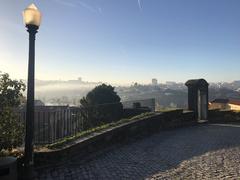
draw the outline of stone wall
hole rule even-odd
[[[225,123],[240,122],[240,113],[239,111],[225,110],[221,110],[215,109],[217,110],[209,110],[208,117],[209,115],[208,119],[210,123]]]
[[[103,131],[78,140],[70,146],[66,146],[60,149],[53,150],[42,152],[35,152],[34,158],[36,166],[53,163],[59,162],[63,162],[71,157],[76,156],[84,157],[90,155],[90,153],[103,150],[102,149],[110,146],[113,144],[122,142],[126,141],[130,138],[136,137],[153,133],[162,130],[179,127],[192,125],[197,124],[197,122],[194,117],[194,113],[190,111],[184,113],[183,110],[175,110],[161,113],[157,112],[151,117],[144,117],[140,119],[129,122]]]
[[[139,108],[127,108],[123,109],[123,118],[128,118],[138,115],[143,114],[141,113],[151,112],[151,109],[147,107],[141,107]]]

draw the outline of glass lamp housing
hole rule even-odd
[[[39,27],[41,22],[41,14],[40,12],[34,4],[32,4],[28,6],[23,12],[23,18],[24,24],[27,25],[25,26],[32,25]]]

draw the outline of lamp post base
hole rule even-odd
[[[35,172],[34,167],[33,165],[30,165],[26,167],[23,166],[22,169],[22,173],[20,175],[19,179],[22,180],[33,180],[37,177],[37,173]]]

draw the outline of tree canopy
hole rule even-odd
[[[0,73],[0,107],[1,109],[5,107],[15,107],[19,106],[22,99],[23,99],[23,95],[22,92],[25,91],[25,84],[21,81],[14,80],[10,79],[9,74],[5,73]]]
[[[87,120],[91,125],[92,126],[117,120],[119,120],[122,116],[123,107],[120,101],[121,100],[120,98],[114,90],[114,89],[115,88],[110,85],[103,84],[98,86],[97,86],[84,97],[80,100],[81,105],[84,113],[87,119]]]

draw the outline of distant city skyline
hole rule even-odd
[[[109,82],[97,81],[89,81],[85,79],[82,79],[82,77],[78,77],[74,79],[64,79],[66,80],[60,79],[52,79],[46,80],[36,79],[36,83],[43,82],[52,82],[70,83],[79,83],[94,84],[99,85],[97,84],[105,83],[109,84]],[[165,81],[161,81],[159,82],[157,78],[153,78],[148,81],[149,82],[144,83],[136,82],[138,81],[127,83],[129,84],[124,84],[114,83],[113,85],[121,85],[125,86],[133,85],[137,83],[139,85],[159,85],[163,84],[170,85],[180,84],[184,84],[187,82],[183,81],[173,81],[169,80]],[[227,84],[236,83],[240,84],[240,80],[234,80],[229,82],[225,81],[207,82],[211,85],[212,84],[222,84],[226,83]],[[26,79],[22,79],[20,80],[27,81]]]
[[[160,83],[168,81],[182,82],[196,78],[204,78],[209,82],[230,82],[240,79],[240,22],[240,0],[203,0],[199,1],[185,0],[151,0],[123,0],[119,1],[107,0],[51,0],[47,1],[33,0],[2,0],[0,8],[0,71],[9,73],[11,77],[18,79],[27,79],[28,39],[28,35],[22,21],[21,12],[30,4],[34,2],[42,13],[42,23],[36,38],[36,78],[42,80],[68,80],[80,77],[87,81],[94,82],[106,82],[112,84],[130,84],[134,82],[145,84],[150,84],[153,77]]]

